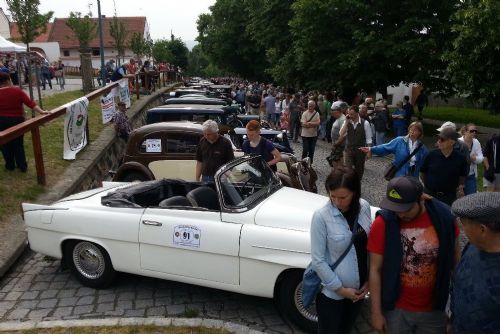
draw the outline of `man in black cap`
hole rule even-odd
[[[371,298],[372,325],[378,333],[396,333],[400,334],[413,333],[444,333],[446,328],[446,316],[444,312],[448,298],[450,278],[454,266],[458,231],[455,218],[447,205],[423,193],[423,188],[418,179],[411,177],[396,177],[389,182],[386,194],[380,205],[381,209],[373,223],[370,231],[367,248],[370,253],[370,265],[369,282]]]
[[[420,171],[420,177],[425,187],[425,192],[442,201],[450,206],[456,198],[464,195],[464,183],[469,171],[469,165],[465,156],[454,149],[454,146],[458,139],[459,135],[453,128],[445,128],[439,133],[437,144],[438,148],[430,151],[423,161]]]
[[[459,217],[470,243],[465,247],[454,275],[454,282],[451,297],[452,325],[454,334],[489,333],[498,333],[500,329],[500,192],[482,192],[469,195],[454,202],[452,206],[453,213]]]

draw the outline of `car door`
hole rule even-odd
[[[237,285],[239,284],[239,252],[241,224],[221,222],[221,216],[219,211],[201,211],[193,209],[147,208],[141,220],[139,234],[141,265],[142,269],[150,270],[175,275]]]
[[[201,138],[201,133],[191,132],[185,132],[176,131],[166,133],[164,140],[166,153],[164,156],[169,158],[160,159],[151,162],[148,167],[154,174],[156,179],[167,178],[178,178],[189,181],[195,181],[196,169],[196,161],[195,157],[198,144]]]

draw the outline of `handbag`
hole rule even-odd
[[[486,180],[490,182],[494,182],[495,180],[495,175],[493,166],[489,166],[489,168],[484,170],[483,176]]]
[[[321,291],[321,280],[317,274],[312,267],[312,261],[307,267],[304,272],[302,284],[302,303],[305,308],[307,308],[312,304],[315,299],[317,294]],[[352,230],[352,237],[349,244],[339,258],[330,267],[333,272],[348,253],[352,246],[354,241],[355,236],[355,232],[358,227],[358,218],[355,219]]]
[[[394,163],[392,163],[388,166],[386,168],[384,175],[385,180],[390,181],[395,176],[396,172],[412,158],[418,151],[423,145],[423,144],[424,143],[420,142],[412,153],[410,154],[402,161],[397,165],[394,165]]]

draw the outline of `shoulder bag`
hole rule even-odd
[[[423,144],[424,143],[420,142],[413,152],[410,154],[402,161],[397,165],[394,165],[394,163],[391,163],[386,169],[384,175],[385,180],[390,181],[395,176],[396,172],[414,156],[423,145]]]
[[[315,299],[317,294],[321,291],[321,280],[317,274],[312,267],[312,261],[307,267],[304,272],[302,284],[302,302],[304,307],[307,308],[312,304]],[[336,268],[338,266],[348,253],[351,248],[352,247],[358,226],[358,218],[355,219],[352,230],[352,236],[349,244],[345,250],[337,260],[330,267],[333,272]]]

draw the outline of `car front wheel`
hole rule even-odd
[[[108,254],[102,247],[93,243],[85,241],[74,241],[66,243],[65,247],[65,254],[64,254],[66,263],[76,277],[83,285],[94,288],[106,288],[111,284],[115,276],[115,272]]]
[[[295,271],[288,274],[280,286],[279,297],[279,307],[284,316],[303,330],[307,332],[314,333],[317,331],[317,318],[315,306],[314,302],[309,308],[305,308],[302,302],[302,280],[303,272],[299,271]]]

